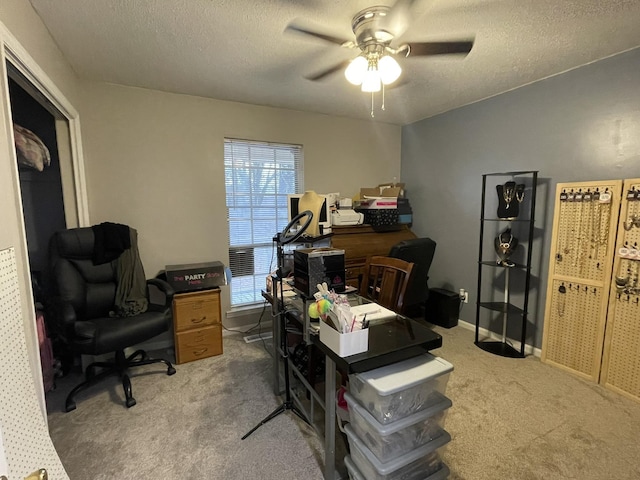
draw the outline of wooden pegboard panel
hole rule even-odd
[[[596,282],[603,282],[606,276],[610,275],[610,269],[606,270],[608,249],[611,227],[616,227],[619,198],[613,198],[614,185],[581,184],[574,187],[563,187],[557,195],[558,224],[554,247],[555,252],[554,257],[555,274],[561,276],[592,280]],[[615,218],[611,217],[615,210]]]
[[[622,188],[622,180],[564,183],[557,185],[549,269],[542,350],[542,361],[595,381],[599,379],[607,311],[608,295],[613,265],[613,254]],[[561,293],[561,287],[565,289],[565,293]]]
[[[577,373],[586,378],[592,378],[598,374],[602,349],[602,329],[600,323],[602,301],[607,296],[602,287],[559,280],[555,280],[553,284],[547,323],[545,327],[545,333],[547,341],[546,350],[546,362]]]
[[[625,180],[616,244],[613,272],[613,280],[611,284],[601,379],[603,385],[628,397],[640,401],[640,250],[640,179]]]

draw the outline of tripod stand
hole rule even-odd
[[[277,256],[278,260],[277,279],[277,283],[274,289],[274,303],[278,309],[277,321],[279,322],[280,348],[281,355],[284,362],[285,392],[285,401],[268,415],[241,438],[243,441],[260,427],[276,417],[280,414],[289,410],[293,412],[306,423],[310,424],[306,417],[294,403],[291,396],[289,366],[289,355],[287,347],[284,305],[284,296],[282,299],[282,309],[278,295],[278,288],[283,293],[283,277],[284,257],[283,246],[298,239],[308,227],[313,216],[312,212],[308,211],[304,211],[294,217],[281,233],[278,234],[273,238],[277,245]],[[299,220],[306,216],[307,219],[303,226],[292,236],[288,236],[288,233],[291,229]]]

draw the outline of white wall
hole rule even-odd
[[[400,127],[379,123],[341,118],[102,84],[86,84],[78,80],[27,0],[1,0],[0,5],[0,20],[80,113],[84,144],[90,222],[112,221],[130,224],[139,230],[141,252],[149,277],[169,263],[185,263],[213,259],[227,260],[227,232],[223,174],[223,137],[231,137],[299,144],[304,145],[305,187],[320,192],[338,191],[345,195],[354,195],[361,186],[371,186],[400,176]],[[11,162],[3,161],[1,168],[2,211],[0,219],[6,227],[0,235],[0,246],[17,244],[22,237],[19,207],[14,201],[15,185]],[[25,252],[17,251],[19,267],[28,272]],[[13,147],[5,144],[5,135],[0,135],[0,151],[3,157]],[[228,308],[228,292],[224,292],[223,308]],[[3,111],[8,99],[2,98]]]
[[[3,62],[0,68],[0,144],[0,230],[0,249],[15,246],[18,273],[19,289],[22,301],[23,315],[30,364],[36,380],[40,380],[40,361],[36,338],[33,308],[30,285],[28,261],[24,233],[15,159],[14,147],[9,141],[11,129],[10,114],[4,57],[0,56]],[[75,75],[27,0],[1,0],[0,5],[0,44],[8,44],[14,53],[19,51],[30,56],[66,97],[74,101],[78,86]],[[44,412],[44,398],[41,385],[36,385],[36,390],[40,395],[40,403]]]
[[[11,33],[72,104],[78,108],[78,92],[79,86],[77,77],[51,37],[48,31],[32,7],[28,0],[1,0],[0,5],[0,20]]]
[[[88,84],[84,89],[82,127],[91,223],[110,221],[131,225],[138,230],[140,252],[148,277],[153,276],[167,264],[190,263],[212,260],[228,261],[228,230],[226,218],[223,152],[224,137],[303,144],[305,188],[324,193],[337,191],[346,196],[356,195],[360,186],[370,186],[399,177],[401,130],[398,126],[202,98],[106,84]],[[223,311],[229,309],[228,289],[223,289]]]

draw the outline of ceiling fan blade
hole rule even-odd
[[[352,60],[346,60],[339,63],[317,73],[312,75],[306,76],[307,79],[313,81],[317,81],[346,68]]]
[[[416,56],[427,56],[453,54],[468,54],[472,49],[474,42],[472,41],[452,41],[450,42],[417,42],[408,44],[409,48],[407,56],[411,57]]]
[[[390,9],[386,16],[380,20],[381,26],[383,29],[394,35],[396,38],[400,36],[406,31],[410,24],[412,19],[412,6],[419,0],[397,0],[395,4]]]
[[[289,24],[286,28],[286,30],[300,33],[311,36],[315,38],[318,38],[327,42],[347,47],[351,47],[354,42],[350,40],[347,40],[327,34],[311,30],[293,24]]]
[[[398,80],[389,85],[385,85],[385,90],[394,90],[398,88],[402,87],[411,83],[411,81],[405,76],[401,76]]]

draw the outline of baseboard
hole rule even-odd
[[[499,335],[484,328],[480,328],[479,332],[483,337],[488,338],[499,341],[503,338]],[[532,355],[539,358],[541,357],[541,350],[538,348],[528,344],[525,344],[525,354]],[[470,330],[475,332],[475,324],[472,324],[460,319],[457,325],[465,329]],[[517,341],[513,339],[507,338],[507,339],[514,348],[519,351],[521,347],[521,342]]]

